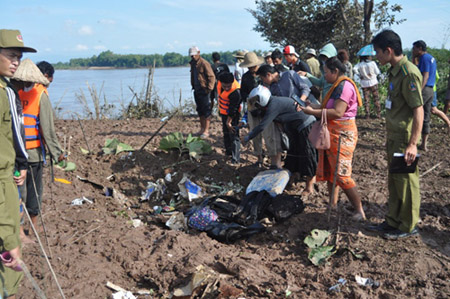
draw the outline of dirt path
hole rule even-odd
[[[434,125],[430,139],[430,152],[424,153],[419,167],[422,173],[442,161],[441,165],[421,178],[421,192],[422,198],[420,236],[395,242],[385,240],[363,229],[364,224],[352,222],[349,218],[351,206],[341,194],[342,218],[340,229],[340,249],[325,266],[315,267],[309,261],[303,240],[313,228],[337,230],[337,214],[333,213],[331,223],[327,222],[327,198],[324,184],[318,184],[315,194],[305,201],[305,211],[284,222],[267,227],[266,232],[232,244],[223,244],[198,231],[180,232],[170,230],[164,225],[165,217],[153,215],[152,206],[161,202],[139,202],[139,198],[148,181],[155,181],[169,172],[173,174],[173,182],[167,184],[167,203],[178,190],[177,183],[184,173],[190,173],[193,181],[200,185],[226,183],[240,184],[245,187],[259,171],[252,164],[256,161],[248,148],[244,150],[242,167],[231,166],[223,156],[221,126],[217,120],[213,122],[213,130],[209,140],[215,152],[202,158],[201,162],[187,162],[165,168],[177,162],[178,157],[157,150],[160,138],[170,132],[181,131],[185,133],[198,131],[196,118],[187,117],[172,120],[146,148],[144,152],[128,156],[124,154],[106,156],[99,154],[106,138],[116,138],[136,148],[140,147],[161,124],[159,120],[82,121],[93,155],[82,155],[80,147],[87,148],[77,121],[60,120],[56,123],[62,144],[63,135],[72,136],[70,161],[76,162],[77,170],[71,174],[55,168],[55,177],[69,180],[72,184],[50,183],[50,172],[46,168],[45,179],[43,213],[52,253],[51,262],[67,298],[107,298],[113,292],[105,286],[108,281],[134,292],[140,289],[151,290],[152,295],[142,295],[138,298],[164,298],[187,282],[198,266],[213,270],[224,298],[321,298],[328,296],[328,289],[342,277],[348,281],[333,297],[340,298],[407,298],[412,297],[445,298],[450,296],[450,161],[448,154],[450,138],[442,125]],[[355,155],[353,172],[364,201],[364,207],[370,221],[381,222],[386,209],[386,164],[384,150],[384,123],[378,120],[358,120],[359,142]],[[24,249],[24,259],[34,276],[49,298],[61,297],[37,246],[27,245]],[[77,175],[102,185],[113,188],[126,196],[125,202],[106,196],[92,185],[78,180]],[[380,288],[361,287],[354,280],[355,275],[371,278],[381,283]],[[18,298],[33,298],[34,293],[30,283],[24,278]],[[92,199],[94,203],[71,207],[71,201],[82,196]],[[298,195],[304,187],[304,182],[297,182],[285,192]],[[138,217],[147,224],[134,228],[130,219]],[[355,258],[349,250],[364,254],[362,259]]]

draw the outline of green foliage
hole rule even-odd
[[[96,67],[134,68],[141,68],[153,66],[153,61],[155,61],[155,67],[166,67],[185,66],[189,64],[191,58],[175,52],[170,52],[163,55],[159,54],[152,54],[148,55],[142,54],[128,54],[124,55],[120,54],[116,54],[109,50],[101,53],[97,56],[95,55],[90,58],[72,58],[68,63],[59,62],[53,65],[57,69],[81,68]],[[232,55],[236,52],[226,51],[224,52],[218,52],[221,57],[221,62],[230,65],[234,64],[235,59]],[[201,57],[202,57],[212,64],[212,53],[201,53]],[[254,50],[259,56],[263,53],[259,50]]]
[[[351,58],[364,44],[364,35],[371,35],[371,31],[366,33],[363,25],[364,17],[364,4],[358,1],[338,0],[289,0],[281,1],[255,0],[257,9],[249,11],[257,21],[254,30],[261,33],[264,38],[275,46],[277,45],[284,46],[288,44],[293,45],[300,52],[309,48],[319,49],[328,42],[332,42],[337,48],[348,48]],[[377,29],[385,25],[401,22],[396,20],[395,14],[401,11],[401,6],[396,4],[389,6],[388,1],[382,1],[375,6],[374,11],[366,14],[369,19],[375,19]],[[373,5],[373,0],[367,2]]]
[[[305,238],[304,242],[309,248],[308,258],[314,265],[318,266],[322,264],[330,257],[335,253],[334,246],[325,246],[327,240],[331,234],[329,231],[315,229],[311,231],[310,235]]]
[[[104,154],[106,155],[111,154],[118,154],[121,152],[127,151],[130,152],[135,150],[129,145],[121,142],[118,139],[114,138],[112,139],[106,139],[105,144],[105,145],[102,149]]]
[[[190,157],[196,159],[194,160],[199,160],[202,154],[207,154],[211,153],[212,149],[209,143],[199,137],[193,137],[190,133],[184,140],[183,134],[179,132],[173,132],[161,139],[159,148],[165,151],[175,150],[179,151],[180,155],[184,153],[189,153]]]

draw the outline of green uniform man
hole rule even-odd
[[[13,129],[13,120],[10,108],[10,98],[15,96],[11,88],[7,86],[6,77],[12,77],[18,66],[22,57],[22,52],[36,52],[36,50],[24,46],[21,34],[18,30],[10,30],[0,29],[0,154],[0,253],[9,252],[12,258],[12,262],[0,263],[0,298],[14,298],[19,284],[23,273],[12,270],[18,266],[21,256],[19,232],[20,223],[19,206],[19,198],[16,184],[13,178],[14,167],[16,157],[13,140],[17,140],[19,133]]]
[[[376,52],[376,56],[382,65],[390,63],[391,67],[389,71],[389,96],[386,102],[386,121],[388,165],[390,165],[394,153],[404,153],[406,165],[412,164],[417,155],[417,144],[421,135],[423,120],[423,101],[421,93],[422,76],[418,68],[403,55],[400,37],[394,32],[390,30],[385,30],[376,35],[372,42]],[[420,201],[419,173],[417,167],[414,173],[389,174],[388,179],[389,196],[388,201],[388,212],[386,216],[386,221],[378,225],[371,225],[367,229],[381,232],[385,238],[393,240],[419,234],[416,225],[419,219]]]

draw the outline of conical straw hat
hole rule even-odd
[[[27,58],[27,59],[22,60],[13,77],[11,78],[19,81],[35,83],[39,83],[44,85],[48,85],[50,83],[35,64],[31,60]]]

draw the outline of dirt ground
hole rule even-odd
[[[268,223],[265,232],[231,244],[221,243],[193,229],[186,232],[171,230],[163,224],[169,217],[153,214],[153,206],[162,203],[156,201],[140,202],[139,197],[149,181],[155,181],[170,172],[173,176],[173,183],[167,183],[166,203],[179,191],[177,184],[184,173],[190,174],[192,181],[203,187],[210,196],[218,189],[207,188],[212,184],[239,184],[245,187],[260,170],[253,165],[256,161],[249,146],[243,149],[243,163],[239,166],[231,165],[224,155],[220,121],[216,118],[212,124],[212,134],[208,140],[213,148],[213,153],[203,157],[200,162],[192,161],[178,162],[186,159],[158,150],[159,140],[170,132],[180,131],[186,134],[199,131],[196,117],[173,118],[143,151],[132,154],[102,155],[101,149],[107,138],[116,138],[138,150],[161,124],[160,119],[81,121],[93,154],[83,155],[79,147],[88,148],[77,120],[57,120],[56,124],[61,143],[72,136],[69,160],[77,164],[76,172],[66,172],[55,168],[54,177],[69,180],[71,184],[56,182],[52,184],[49,167],[45,171],[43,214],[50,250],[42,233],[41,240],[51,256],[50,261],[66,298],[110,298],[113,291],[105,286],[109,281],[136,294],[138,290],[147,290],[149,295],[136,295],[140,298],[169,298],[175,289],[188,283],[198,267],[202,266],[217,280],[213,291],[201,298],[322,298],[328,296],[339,298],[448,298],[450,294],[450,183],[449,136],[445,127],[434,118],[429,152],[423,153],[419,166],[422,174],[440,162],[441,164],[421,178],[421,209],[420,236],[398,241],[388,241],[364,229],[365,224],[350,221],[352,209],[344,194],[340,195],[340,225],[337,211],[333,212],[330,224],[327,220],[327,195],[324,183],[316,184],[316,193],[305,200],[306,210],[281,223]],[[353,176],[357,182],[369,222],[382,222],[386,211],[387,175],[384,147],[384,120],[358,120],[359,140],[354,160]],[[339,227],[338,252],[324,265],[316,268],[307,258],[308,250],[303,240],[314,228],[331,230],[334,238]],[[33,244],[24,246],[23,257],[33,276],[49,298],[61,298],[57,286],[38,246]],[[119,199],[105,196],[103,191],[89,183],[78,180],[77,175],[122,193],[126,198]],[[23,278],[18,298],[33,298],[36,294],[28,280]],[[357,285],[355,275],[371,278],[381,284],[378,288]],[[297,181],[284,192],[291,194],[300,194],[306,183]],[[348,282],[336,293],[327,291],[342,277]],[[72,200],[84,196],[95,202],[71,207]],[[131,218],[143,220],[144,225],[137,227],[132,226]],[[349,250],[363,254],[361,259],[355,257]],[[235,197],[242,198],[243,190]]]

